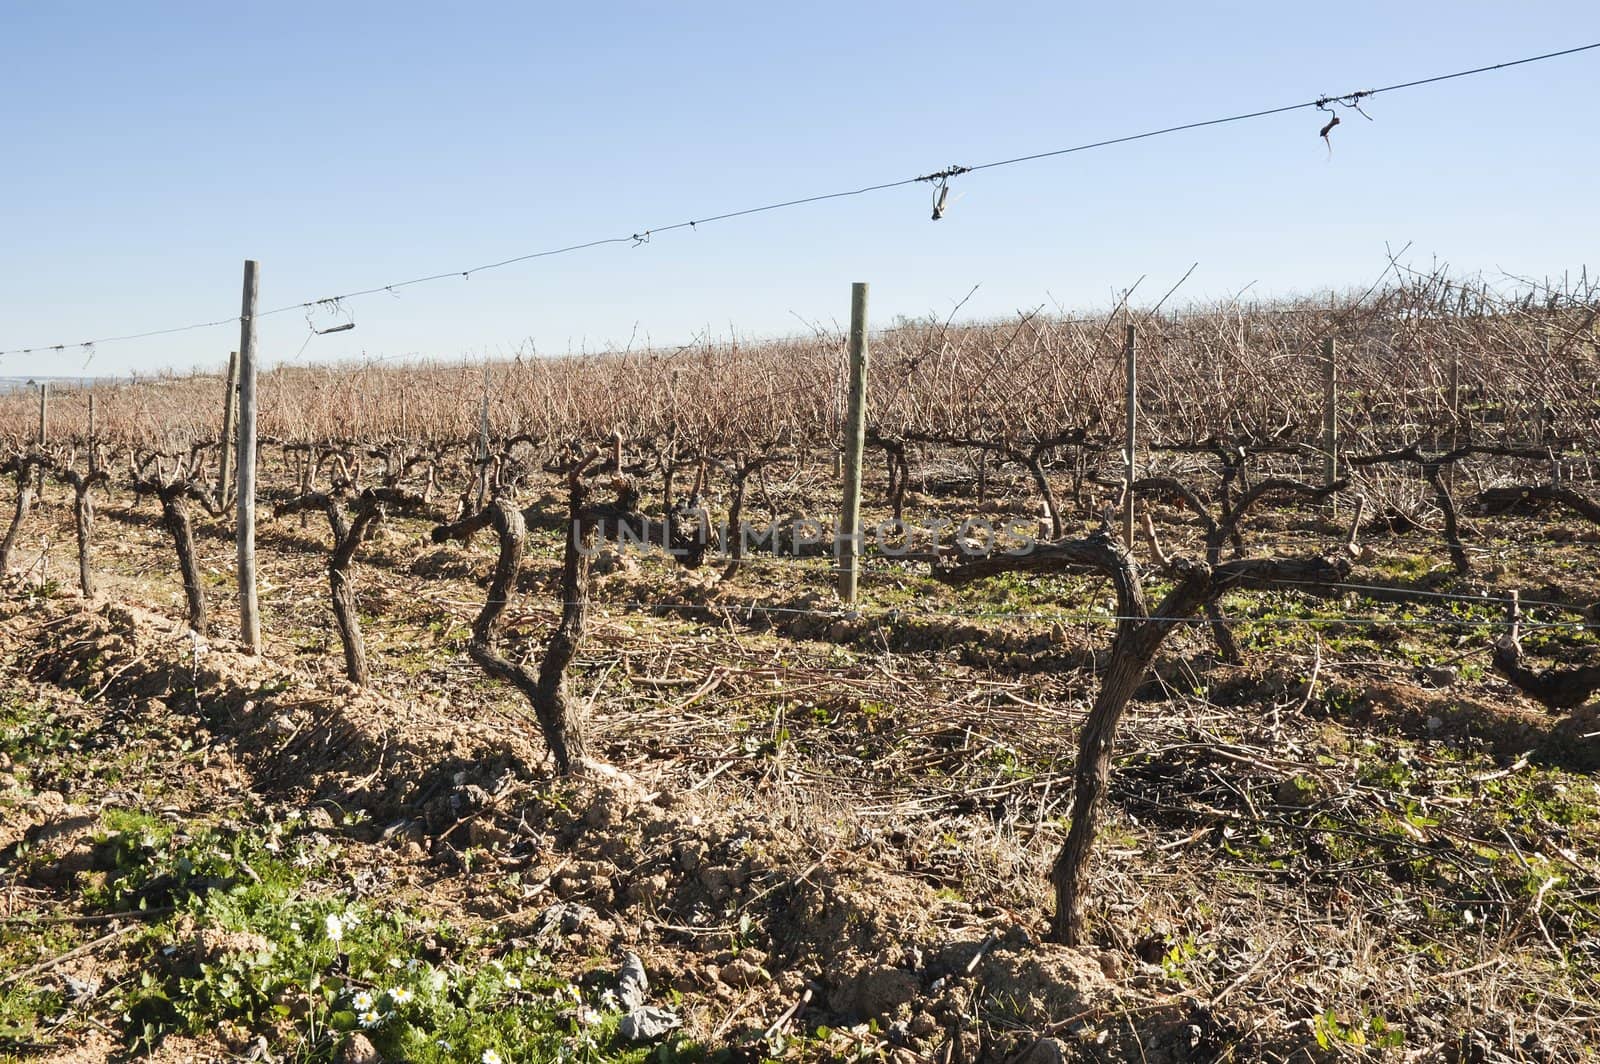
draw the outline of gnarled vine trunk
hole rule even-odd
[[[9,571],[11,559],[22,524],[31,509],[35,496],[33,481],[33,471],[37,462],[29,456],[22,456],[14,460],[14,467],[17,484],[17,491],[12,518],[4,538],[0,543],[0,576]]]
[[[486,527],[493,527],[499,549],[486,600],[474,623],[467,654],[491,677],[510,684],[521,692],[533,708],[543,736],[560,773],[567,774],[586,755],[582,722],[566,692],[565,671],[581,645],[587,616],[588,576],[587,531],[578,520],[569,531],[563,564],[561,587],[563,602],[560,621],[547,646],[539,671],[507,659],[499,648],[500,626],[521,566],[527,527],[522,514],[508,498],[496,497],[481,511],[457,522],[434,529],[432,536],[437,543],[450,539],[465,540]]]
[[[206,635],[208,624],[208,609],[193,534],[193,530],[182,488],[175,486],[159,490],[163,526],[172,538],[177,555],[185,592],[187,623],[197,634]]]
[[[938,579],[956,585],[1019,570],[1091,569],[1109,576],[1116,591],[1119,619],[1107,669],[1081,733],[1074,782],[1074,800],[1068,833],[1050,872],[1057,900],[1051,938],[1069,945],[1082,944],[1088,878],[1100,807],[1107,789],[1118,726],[1135,691],[1143,681],[1166,635],[1230,588],[1324,585],[1343,579],[1350,567],[1343,559],[1242,559],[1217,566],[1175,558],[1166,567],[1178,580],[1154,614],[1148,612],[1140,574],[1130,553],[1104,533],[1090,538],[1039,546],[1027,556],[992,556],[934,572]]]

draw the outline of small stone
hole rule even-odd
[[[1430,686],[1438,688],[1452,687],[1459,679],[1459,671],[1452,667],[1439,667],[1426,669],[1424,676]]]
[[[381,1059],[371,1041],[363,1034],[353,1033],[342,1047],[338,1058],[341,1064],[379,1064]]]
[[[720,968],[718,977],[721,982],[736,989],[745,989],[771,982],[771,975],[763,968],[758,967],[743,958],[736,958]]]

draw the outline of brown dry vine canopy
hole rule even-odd
[[[1542,442],[1587,449],[1600,428],[1600,373],[1596,373],[1596,292],[1529,287],[1510,296],[1441,275],[1400,272],[1398,279],[1358,299],[1247,305],[1235,300],[1185,311],[1071,318],[1034,311],[983,324],[910,322],[874,335],[870,416],[881,432],[908,439],[1027,448],[1072,433],[1114,458],[1122,408],[1122,321],[1138,326],[1140,441],[1157,452],[1215,440],[1234,445],[1276,439],[1320,446],[1323,336],[1338,341],[1342,449],[1357,453],[1456,440]],[[491,433],[498,439],[601,442],[619,434],[632,448],[716,459],[773,447],[828,447],[838,440],[843,403],[844,337],[821,330],[809,337],[757,342],[697,342],[678,348],[477,363],[393,362],[276,368],[261,375],[261,434],[284,443],[410,441],[437,446],[475,441],[487,388]],[[114,448],[180,450],[218,435],[220,376],[158,377],[97,385],[97,434]],[[81,441],[88,435],[82,390],[65,387],[53,399],[52,425],[55,438]],[[33,394],[0,395],[0,436],[29,440],[38,415]]]

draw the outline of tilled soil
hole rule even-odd
[[[362,577],[378,681],[359,692],[338,679],[314,537],[281,521],[266,540],[268,655],[252,659],[216,633],[198,640],[173,621],[174,587],[156,527],[120,525],[103,602],[13,582],[0,612],[0,663],[6,684],[52,723],[28,730],[0,768],[0,920],[62,919],[81,934],[12,942],[27,983],[69,988],[94,976],[102,988],[48,1035],[0,1050],[43,1061],[106,1059],[126,1040],[115,991],[152,962],[130,935],[95,944],[106,923],[78,924],[107,807],[138,809],[178,822],[297,823],[338,850],[327,889],[428,912],[540,950],[577,983],[636,952],[656,985],[674,991],[687,1036],[728,1059],[1059,1060],[1583,1060],[1596,1046],[1599,954],[1594,715],[1551,718],[1491,678],[1435,691],[1392,669],[1297,651],[1239,670],[1204,661],[1198,634],[1180,641],[1132,712],[1097,859],[1092,944],[1079,951],[1046,943],[1049,861],[1064,832],[1075,730],[1087,705],[1100,630],[1008,619],[884,626],[857,618],[757,610],[758,603],[811,601],[783,574],[739,589],[621,561],[602,579],[600,597],[650,608],[601,607],[575,673],[599,762],[569,779],[552,775],[526,705],[476,671],[459,649],[488,559],[484,547],[421,549],[414,530],[398,524],[373,543]],[[163,1041],[157,1058],[218,1060],[292,1048],[291,1025]],[[512,616],[512,642],[534,649],[549,620],[537,568]],[[211,572],[226,571],[226,542],[204,539]]]

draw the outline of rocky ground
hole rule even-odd
[[[591,638],[574,671],[600,763],[569,779],[553,777],[524,702],[480,673],[462,651],[491,558],[488,545],[432,547],[424,523],[393,520],[365,550],[359,578],[376,679],[365,691],[344,684],[325,598],[326,531],[291,518],[262,531],[267,655],[249,658],[227,639],[230,545],[225,527],[201,523],[202,557],[219,616],[205,640],[184,631],[171,553],[151,515],[115,500],[102,507],[102,596],[87,604],[55,579],[70,566],[66,508],[57,501],[34,519],[49,535],[0,601],[0,1054],[18,1059],[601,1060],[1188,1061],[1583,1061],[1600,1045],[1600,723],[1592,712],[1548,715],[1489,672],[1484,624],[1499,613],[1419,564],[1425,543],[1380,543],[1364,578],[1464,595],[1424,607],[1255,595],[1232,604],[1250,665],[1219,666],[1200,631],[1177,637],[1129,717],[1097,860],[1091,943],[1081,951],[1047,944],[1048,864],[1064,832],[1075,736],[1108,634],[1088,607],[1105,593],[1079,578],[1010,579],[956,595],[907,565],[875,567],[861,610],[847,613],[822,594],[826,564],[758,559],[732,582],[623,555],[604,559]],[[1582,599],[1594,545],[1580,541],[1536,557],[1508,545],[1489,578]],[[555,538],[547,535],[512,615],[512,642],[533,652],[550,622]],[[1529,648],[1560,657],[1593,653],[1592,633],[1536,628]]]

